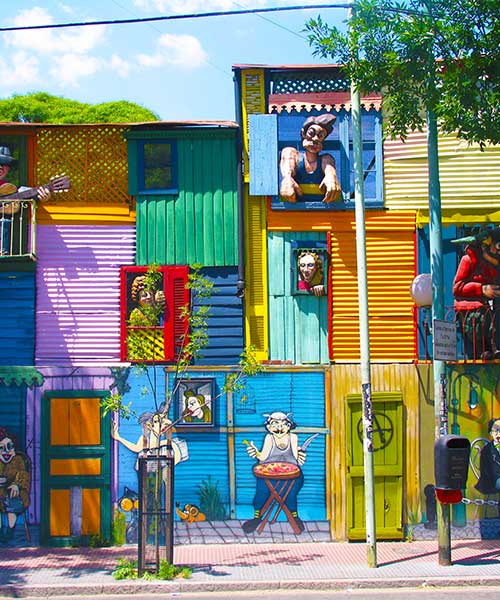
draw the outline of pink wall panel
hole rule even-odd
[[[135,226],[65,225],[45,225],[37,227],[36,334],[35,363],[39,365],[59,365],[85,363],[119,362],[119,327],[120,313],[119,280],[120,266],[134,264],[135,252]]]

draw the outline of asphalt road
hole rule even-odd
[[[464,586],[460,587],[432,588],[415,588],[370,590],[365,589],[312,591],[302,590],[280,590],[237,592],[220,592],[186,593],[182,592],[151,595],[147,594],[91,596],[93,599],[106,600],[156,600],[160,598],[164,600],[260,600],[268,599],[277,600],[416,600],[450,600],[454,599],[467,600],[477,598],[484,600],[500,600],[500,587],[477,586]],[[75,600],[75,596],[50,596],[51,600]],[[26,598],[23,600],[35,600],[35,598]],[[36,600],[40,600],[39,596]]]

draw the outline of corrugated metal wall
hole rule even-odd
[[[366,246],[369,312],[370,351],[372,360],[412,360],[414,356],[414,343],[413,302],[409,291],[415,272],[415,214],[411,212],[386,212],[374,211],[366,214]],[[333,357],[334,361],[359,360],[359,334],[358,293],[355,227],[354,214],[345,212],[336,219],[331,235],[332,285],[332,339]]]
[[[329,362],[328,345],[328,296],[318,297],[311,295],[292,295],[291,283],[292,259],[292,241],[326,242],[326,234],[314,232],[298,232],[288,233],[272,232],[268,237],[269,320],[270,360],[290,361],[294,364],[324,364]]]
[[[0,272],[0,312],[3,316],[0,349],[0,364],[20,366],[25,365],[33,365],[34,361],[35,331],[35,272]]]
[[[403,503],[403,522],[407,522],[406,518],[409,511],[417,514],[420,507],[420,495],[419,404],[419,384],[420,380],[416,364],[395,364],[385,365],[371,363],[371,384],[372,392],[401,391],[403,398],[403,424],[404,434],[403,438],[404,472],[405,481]],[[331,494],[332,534],[335,539],[345,539],[347,532],[347,492],[346,483],[347,479],[346,438],[346,396],[351,393],[359,393],[361,389],[361,375],[359,365],[331,365],[331,421],[329,428],[332,433],[331,448],[331,463],[334,467],[332,471]],[[424,459],[431,462],[433,449],[431,445]]]
[[[186,440],[190,459],[177,465],[175,475],[175,501],[181,504],[192,503],[199,505],[199,486],[210,477],[212,484],[216,484],[230,518],[246,519],[253,516],[252,502],[255,491],[255,478],[252,471],[254,460],[248,457],[243,439],[253,440],[259,448],[266,433],[264,426],[265,413],[280,411],[293,414],[300,443],[315,431],[320,434],[309,447],[304,470],[305,483],[299,495],[299,511],[302,519],[326,520],[326,481],[328,476],[325,460],[326,431],[325,396],[325,375],[322,370],[297,372],[276,370],[248,378],[243,389],[235,392],[231,398],[221,392],[226,376],[225,372],[201,369],[190,372],[189,379],[215,377],[215,399],[213,405],[216,426],[212,429],[178,429],[173,436]],[[137,491],[136,455],[119,443],[119,495],[125,486]],[[134,400],[134,409],[140,414],[144,411],[150,411],[154,405],[152,395],[140,394],[146,380],[131,376],[129,382],[131,389],[124,397],[124,403]],[[131,420],[120,423],[120,436],[135,443],[143,432],[137,422]],[[169,372],[167,384],[164,377],[158,377],[157,395],[162,400],[165,396],[165,385],[173,386],[173,374]],[[172,405],[172,417],[176,414]]]
[[[236,133],[232,131],[202,132],[197,131],[188,138],[185,132],[177,134],[178,170],[179,194],[174,196],[142,195],[137,198],[137,265],[143,265],[155,262],[163,265],[200,263],[204,266],[232,266],[238,264],[238,227]]]
[[[248,380],[246,389],[234,396],[234,422],[236,428],[251,429],[235,435],[236,492],[237,518],[253,518],[252,502],[255,491],[255,478],[252,472],[253,460],[248,457],[243,439],[252,440],[259,449],[267,432],[264,427],[265,415],[275,411],[291,413],[297,425],[296,432],[301,443],[314,432],[319,430],[320,434],[307,449],[307,459],[303,467],[304,485],[299,493],[298,500],[299,516],[304,520],[326,520],[326,505],[327,473],[325,457],[326,434],[325,376],[323,371],[283,372],[262,373]]]
[[[477,144],[470,144],[451,135],[440,135],[439,140],[439,164],[442,210],[457,208],[476,211],[480,209],[492,210],[500,201],[500,148],[495,146],[486,147],[483,153]],[[406,142],[387,140],[384,145],[385,206],[389,209],[413,209],[417,208],[428,209],[428,188],[427,137],[425,132],[410,134]]]
[[[120,318],[119,273],[120,266],[134,264],[135,232],[133,226],[41,226],[37,229],[38,249],[36,324],[36,364],[57,365],[79,362],[119,361],[119,329]]]
[[[241,72],[241,103],[243,135],[244,187],[245,224],[245,260],[246,282],[245,307],[245,333],[247,343],[253,345],[256,350],[256,355],[259,360],[268,360],[269,346],[269,337],[267,311],[267,285],[266,219],[267,205],[265,196],[250,196],[248,183],[249,179],[249,159],[248,155],[249,137],[249,114],[266,114],[265,78],[263,69],[246,69]]]

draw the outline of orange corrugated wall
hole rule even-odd
[[[366,243],[369,313],[370,359],[377,361],[407,361],[414,359],[414,327],[412,311],[413,303],[409,290],[415,274],[415,212],[394,212],[377,211],[366,213]],[[332,223],[331,240],[332,282],[332,316],[331,320],[332,360],[337,361],[360,360],[357,268],[356,249],[355,216],[352,212],[336,213]]]

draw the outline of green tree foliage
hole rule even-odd
[[[24,95],[14,95],[10,98],[0,100],[0,121],[7,122],[24,122],[62,124],[141,122],[157,121],[159,117],[150,110],[131,102],[125,101],[113,101],[93,105],[48,94],[44,92],[37,92]]]
[[[500,142],[500,22],[498,0],[409,0],[402,2],[395,0],[360,0],[356,4],[350,24],[350,34],[328,25],[319,17],[306,23],[306,30],[314,55],[339,61],[345,65],[346,75],[357,83],[361,92],[381,91],[383,95],[386,129],[391,137],[406,137],[408,130],[421,129],[425,122],[425,111],[434,110],[443,133],[456,133],[462,138],[472,142],[496,144]]]

